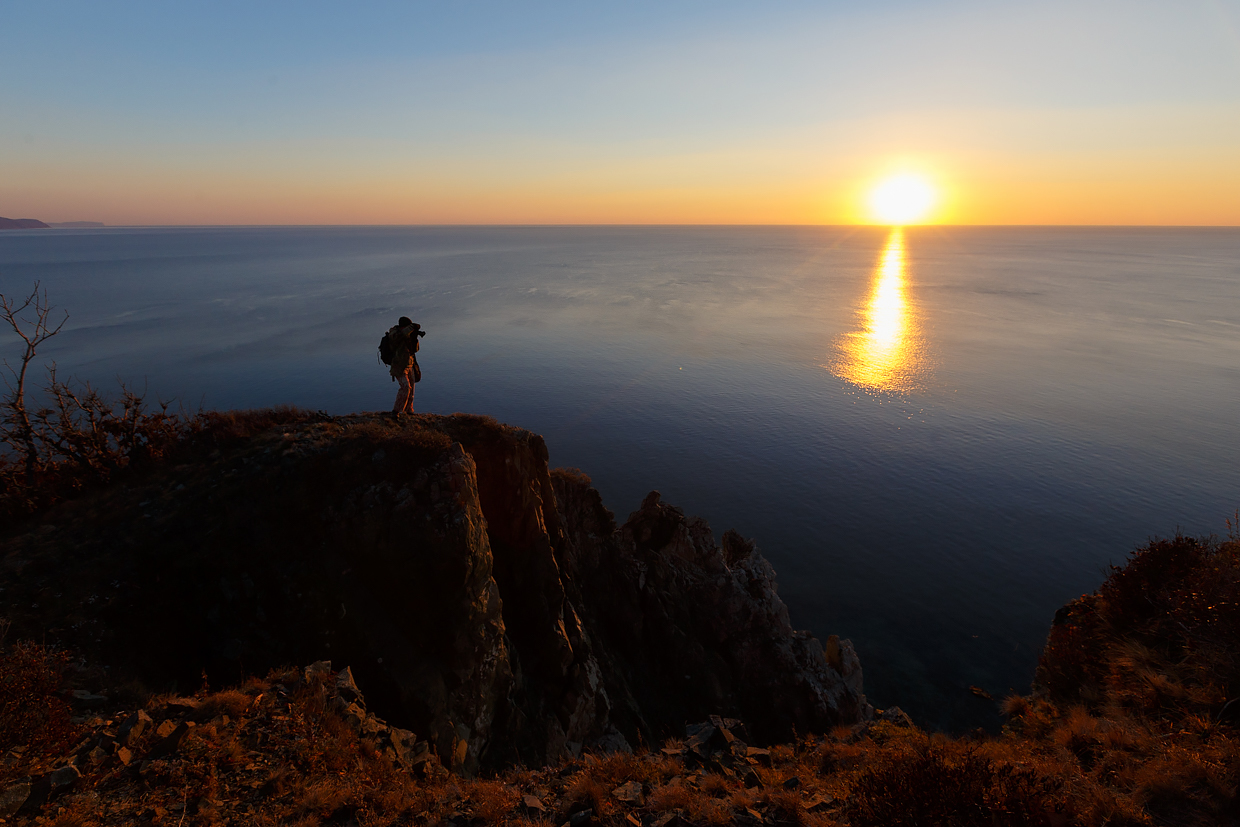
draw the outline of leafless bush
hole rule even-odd
[[[39,468],[41,459],[35,426],[26,408],[26,385],[29,368],[43,342],[58,334],[68,318],[67,311],[62,319],[53,326],[53,307],[48,300],[46,290],[41,290],[40,283],[36,281],[30,294],[19,304],[17,300],[0,293],[0,315],[24,343],[19,368],[13,368],[6,359],[2,363],[6,371],[4,379],[9,392],[3,404],[3,417],[0,441],[24,457],[24,474],[29,485]]]
[[[108,481],[120,469],[160,457],[192,429],[196,418],[170,412],[168,403],[160,401],[155,411],[148,407],[146,396],[121,383],[119,398],[108,397],[87,383],[59,379],[54,362],[47,366],[47,383],[43,388],[42,405],[32,406],[29,392],[30,370],[41,344],[59,333],[68,318],[67,312],[57,323],[45,290],[36,282],[30,294],[22,301],[0,294],[0,317],[21,340],[22,350],[19,367],[3,362],[7,392],[0,408],[0,516],[20,517],[87,485]]]

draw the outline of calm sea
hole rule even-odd
[[[1225,533],[1224,519],[1240,506],[1240,229],[870,228],[165,228],[0,232],[0,292],[15,296],[39,279],[71,319],[43,353],[68,373],[107,387],[118,377],[196,408],[254,407],[285,403],[336,413],[389,408],[396,391],[374,354],[382,330],[407,314],[426,327],[416,405],[421,412],[481,412],[546,435],[553,464],[584,468],[621,520],[650,488],[713,525],[750,535],[776,567],[796,624],[856,642],[876,706],[899,705],[926,725],[958,730],[998,723],[994,705],[968,691],[972,685],[999,696],[1027,688],[1052,615],[1067,600],[1098,585],[1106,569],[1153,535]],[[8,336],[0,344],[11,359],[17,348]]]

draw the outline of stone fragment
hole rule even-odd
[[[584,809],[569,816],[569,823],[570,827],[584,827],[592,823],[594,814],[593,809]]]
[[[155,731],[156,737],[165,738],[177,729],[178,723],[171,720],[166,720],[157,727]]]
[[[33,780],[28,777],[20,780],[0,792],[0,818],[7,818],[15,814],[26,803],[33,789]]]
[[[762,788],[764,785],[761,779],[753,768],[749,766],[743,766],[737,769],[737,773],[746,788]]]
[[[783,788],[789,790],[794,790],[800,787],[801,783],[799,777],[795,776],[791,776],[782,783]]]
[[[715,727],[708,723],[701,723],[686,726],[685,748],[689,751],[702,758],[707,758],[710,753],[710,742],[715,733]]]
[[[121,764],[127,766],[133,761],[133,753],[128,747],[123,746],[118,748],[116,755]]]
[[[347,702],[356,703],[364,708],[365,702],[361,692],[356,683],[350,667],[346,666],[337,674],[335,685],[336,693]]]
[[[522,806],[526,811],[527,815],[532,815],[546,812],[546,807],[540,799],[532,795],[527,794],[522,797]]]
[[[164,704],[164,711],[169,716],[179,716],[183,717],[192,715],[197,712],[200,705],[200,702],[192,698],[175,698],[168,701]]]
[[[611,796],[619,801],[640,806],[644,804],[644,798],[643,787],[641,782],[633,780],[617,787],[611,791]]]
[[[828,809],[835,802],[835,798],[831,795],[820,793],[816,793],[804,802],[805,809],[809,812],[819,812]]]
[[[768,768],[773,765],[771,754],[769,750],[763,748],[753,747],[746,748],[746,758],[750,761]]]
[[[147,760],[153,760],[167,756],[176,752],[192,725],[188,722],[182,722],[174,726],[171,732],[165,735],[151,747],[146,756]],[[162,724],[159,730],[163,730]]]
[[[122,724],[118,731],[118,740],[128,746],[133,746],[153,724],[153,720],[145,710],[139,710],[128,717]]]

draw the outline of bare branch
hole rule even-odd
[[[42,343],[59,333],[68,319],[68,312],[53,328],[51,316],[54,308],[49,302],[46,290],[41,289],[41,283],[36,281],[30,294],[19,304],[16,299],[0,294],[0,318],[24,341],[20,370],[15,370],[5,362],[5,366],[13,375],[14,384],[6,380],[9,392],[2,405],[3,417],[4,441],[24,450],[26,479],[29,484],[41,463],[34,426],[26,407],[25,388],[28,369]],[[33,310],[33,318],[25,312],[29,310]]]

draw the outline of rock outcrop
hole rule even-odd
[[[154,689],[193,688],[204,672],[217,684],[283,664],[327,660],[350,664],[373,709],[425,739],[445,766],[464,772],[513,762],[544,763],[587,748],[613,751],[681,732],[686,722],[720,714],[743,719],[758,742],[857,722],[873,714],[862,693],[860,666],[849,642],[794,631],[775,589],[774,571],[749,542],[729,531],[718,546],[706,524],[662,503],[656,492],[619,528],[584,475],[549,471],[542,437],[477,416],[418,417],[399,423],[377,415],[334,417],[305,417],[253,438],[207,446],[199,458],[59,506],[3,540],[0,582],[15,633],[59,641]]]

